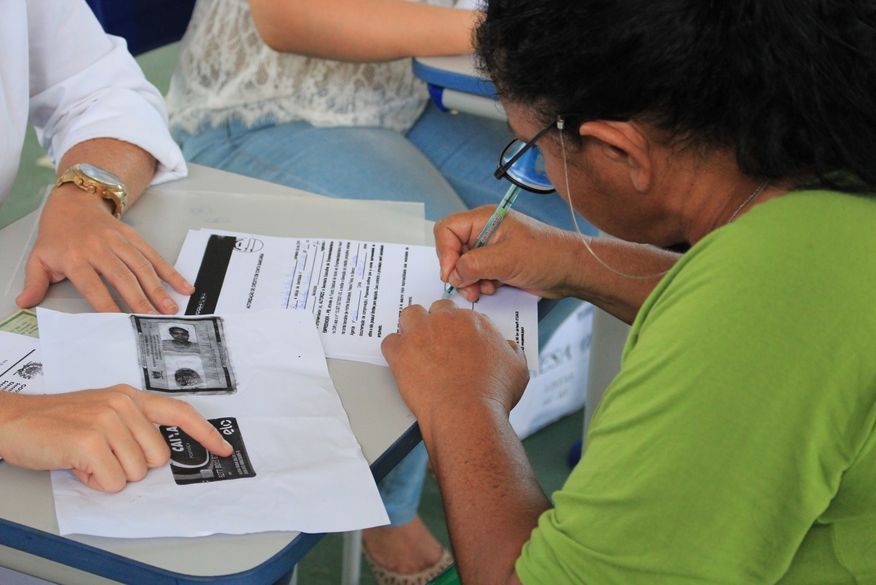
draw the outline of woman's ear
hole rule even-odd
[[[652,158],[651,142],[648,136],[636,125],[630,122],[623,122],[598,120],[583,123],[579,128],[579,135],[583,138],[589,138],[596,141],[597,152],[603,155],[609,163],[623,165],[623,170],[628,176],[631,184],[638,192],[646,192],[651,188],[654,178],[654,166]]]

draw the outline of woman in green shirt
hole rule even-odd
[[[506,417],[527,383],[527,370],[517,347],[503,339],[484,317],[444,301],[403,311],[399,333],[384,340],[384,353],[419,424],[444,496],[454,553],[464,583],[495,583],[876,583],[876,312],[873,308],[876,270],[876,10],[871,0],[777,2],[677,0],[491,0],[478,33],[478,52],[500,93],[519,146],[540,148],[548,177],[575,209],[605,231],[633,243],[581,236],[512,213],[485,248],[468,250],[491,211],[483,208],[439,221],[435,231],[442,276],[471,301],[505,283],[548,297],[579,296],[633,324],[618,374],[593,417],[584,456],[552,503],[543,495]]]

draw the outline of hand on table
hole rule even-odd
[[[117,290],[132,312],[176,314],[178,308],[162,285],[162,279],[183,295],[194,292],[190,284],[133,229],[114,217],[105,201],[70,184],[55,189],[49,197],[40,220],[39,235],[27,263],[24,288],[15,301],[22,307],[31,307],[42,301],[50,284],[68,278],[95,310],[103,312],[119,311],[118,307],[101,278]]]
[[[570,273],[569,265],[573,261],[576,235],[547,225],[520,213],[510,212],[485,247],[469,250],[493,211],[494,207],[486,206],[448,216],[435,223],[434,233],[442,281],[451,283],[467,300],[474,302],[483,294],[494,294],[499,286],[506,284],[523,289],[544,298],[558,298],[570,294],[566,282]]]
[[[188,404],[178,400],[138,390],[125,384],[98,390],[90,390],[54,395],[4,395],[0,417],[0,455],[11,464],[36,470],[70,469],[85,484],[100,491],[117,492],[129,482],[141,480],[150,468],[162,466],[169,460],[170,452],[159,431],[152,423],[179,427],[213,453],[222,456],[230,455],[232,448],[212,425],[204,419]]]
[[[473,404],[503,407],[508,413],[519,400],[528,381],[528,371],[522,350],[513,341],[505,340],[487,317],[471,310],[457,308],[452,301],[443,300],[433,303],[428,312],[422,306],[414,305],[402,310],[399,321],[399,333],[388,335],[382,343],[382,351],[394,375],[403,398],[424,427],[444,412],[464,410]]]

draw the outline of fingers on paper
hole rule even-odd
[[[173,314],[179,309],[177,305],[166,291],[153,263],[138,247],[128,244],[119,247],[116,252],[130,273],[135,277],[134,282],[127,282],[127,288],[120,291],[131,309],[136,312],[153,312],[157,310],[162,313]]]
[[[46,294],[51,281],[49,271],[43,265],[37,256],[32,254],[27,263],[25,269],[25,276],[23,289],[16,299],[16,303],[23,308],[27,308],[32,307],[42,301]]]
[[[82,468],[75,468],[71,470],[82,483],[95,490],[112,493],[118,492],[124,488],[127,482],[124,470],[112,451],[107,447],[106,449],[91,455],[88,463]]]
[[[192,294],[195,288],[168,262],[150,245],[138,234],[133,230],[129,231],[128,236],[131,242],[148,261],[155,272],[160,279],[167,283],[175,290],[181,294]],[[157,304],[160,309],[162,304]],[[172,301],[168,295],[167,299]]]
[[[513,340],[506,340],[509,345],[516,355],[524,361],[524,364],[526,361],[526,357],[524,352],[522,348]]]
[[[138,400],[147,418],[154,423],[169,426],[177,426],[187,434],[211,452],[220,456],[229,456],[232,452],[232,447],[222,436],[217,429],[206,420],[189,404],[172,398],[147,393],[143,393]]]
[[[433,302],[429,309],[429,314],[449,313],[457,309],[457,308],[454,302],[450,300],[443,299]]]
[[[136,251],[132,252],[128,246],[127,249],[117,250],[101,259],[95,266],[100,272],[108,283],[116,289],[130,310],[137,313],[156,313],[156,309],[147,297],[141,285],[141,279],[148,281],[147,274],[136,274],[131,265],[133,263],[139,270],[142,266],[134,256]]]
[[[450,215],[436,222],[433,232],[436,245],[436,252],[439,258],[440,274],[442,281],[449,282],[451,273],[460,257],[474,243],[480,230],[491,212],[488,206],[474,210]]]
[[[77,288],[89,304],[98,312],[118,312],[120,309],[113,299],[94,267],[87,264],[77,264],[67,275],[72,284]]]
[[[407,332],[425,320],[428,315],[427,309],[420,305],[410,305],[401,311],[399,318],[399,332],[403,334]]]

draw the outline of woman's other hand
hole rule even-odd
[[[149,468],[163,466],[169,460],[170,451],[155,424],[177,426],[216,455],[229,456],[232,448],[215,428],[186,403],[175,399],[135,389],[127,385],[118,385],[107,388],[52,395],[33,395],[3,394],[0,398],[0,454],[10,464],[37,470],[70,469],[85,484],[100,491],[117,492],[129,482],[142,480]]]
[[[401,394],[420,422],[424,433],[431,427],[430,422],[446,413],[479,411],[483,407],[501,409],[506,415],[520,398],[528,381],[528,371],[522,350],[512,341],[506,340],[486,316],[471,310],[458,308],[452,301],[442,300],[433,303],[428,312],[423,306],[413,305],[403,310],[400,316],[398,333],[387,336],[382,343],[382,350],[398,384]]]

